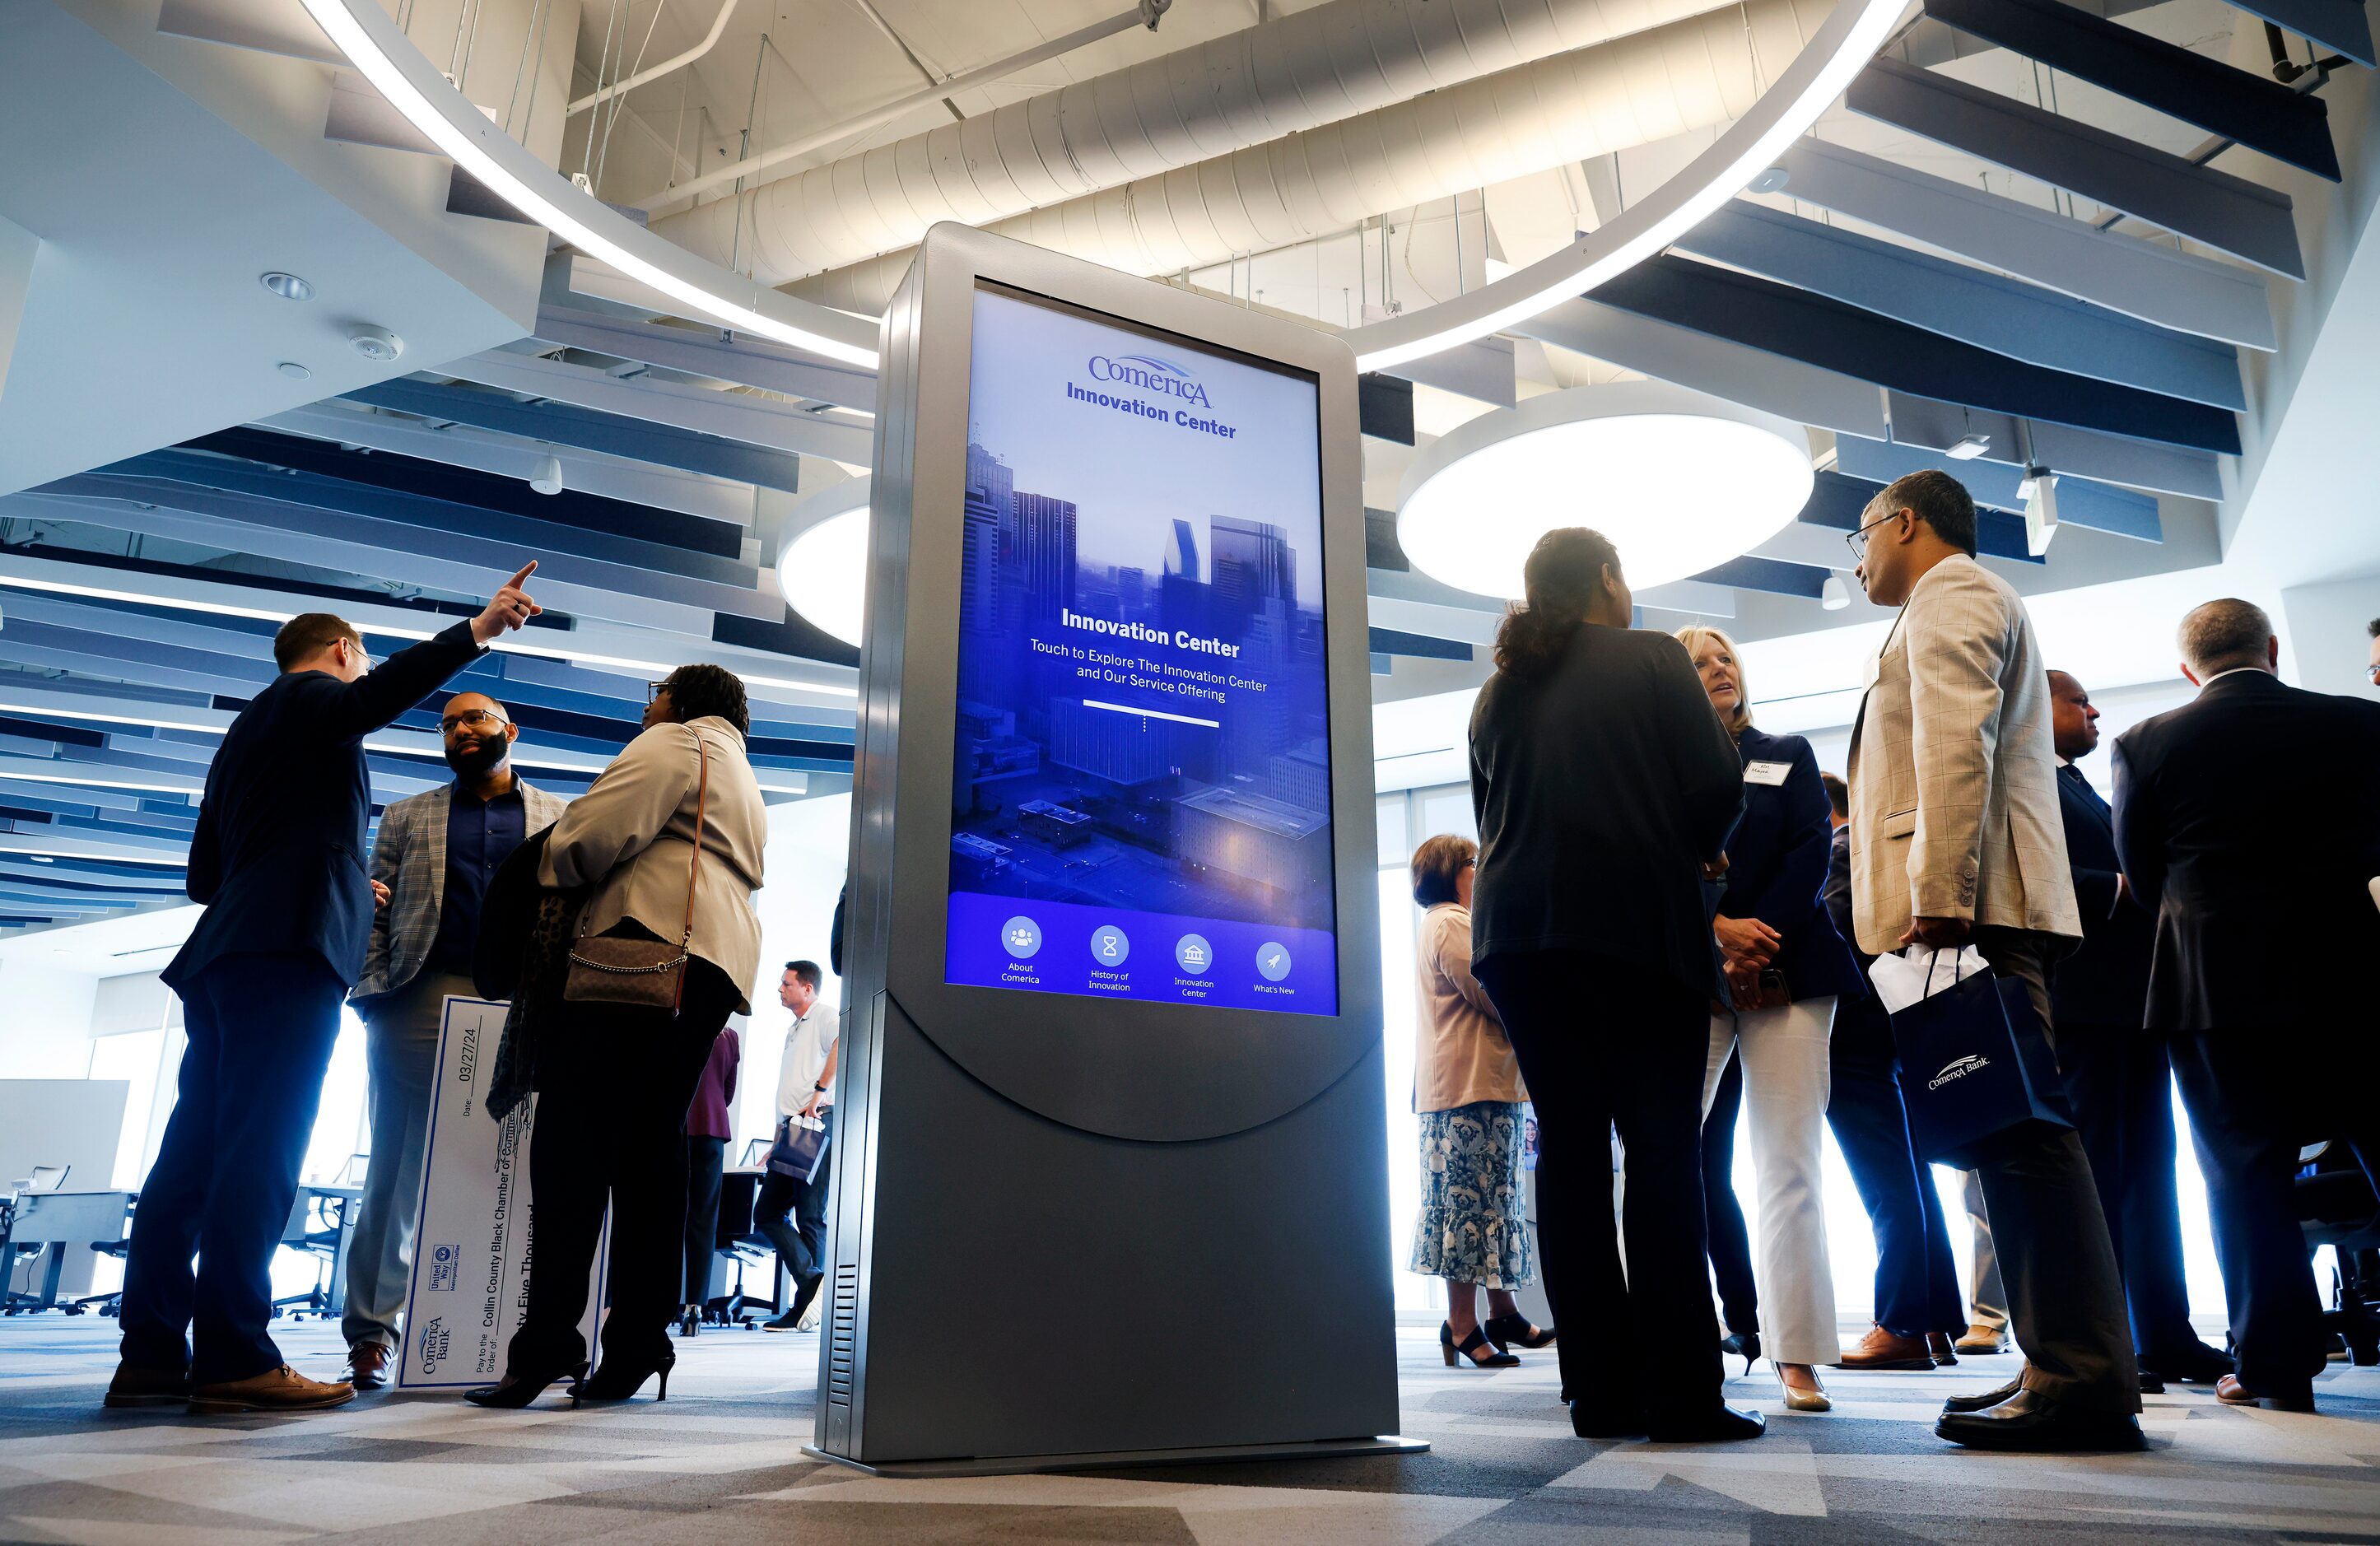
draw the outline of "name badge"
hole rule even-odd
[[[1755,761],[1746,764],[1743,774],[1744,783],[1779,786],[1784,783],[1791,770],[1791,763],[1765,761]]]

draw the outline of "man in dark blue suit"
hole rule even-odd
[[[2048,671],[2063,834],[2085,937],[2076,951],[2058,966],[2052,981],[2058,1062],[2122,1272],[2137,1357],[2145,1382],[2172,1379],[2210,1384],[2232,1370],[2231,1359],[2201,1341],[2189,1321],[2176,1177],[2177,1138],[2171,1112],[2171,1071],[2166,1043],[2142,1028],[2155,940],[2155,919],[2130,895],[2117,854],[2112,810],[2076,765],[2099,744],[2098,713],[2082,684],[2068,672]]]
[[[331,614],[301,614],[274,636],[277,676],[234,720],[210,768],[189,857],[188,892],[207,909],[163,978],[184,999],[187,1036],[176,1105],[135,1213],[121,1308],[121,1363],[105,1399],[111,1407],[188,1402],[193,1411],[301,1411],[336,1406],[353,1397],[351,1386],[307,1381],[286,1366],[266,1330],[272,1313],[270,1265],[292,1206],[345,997],[361,970],[379,888],[368,878],[363,848],[371,792],[361,741],[443,685],[497,637],[540,610],[519,587],[536,566],[528,564],[477,616],[395,655],[374,671],[355,627]]]
[[[2239,1368],[2216,1387],[2222,1401],[2313,1410],[2313,1377],[2325,1366],[2319,1302],[2294,1199],[2300,1145],[2317,1138],[2347,1138],[2368,1174],[2380,1164],[2380,1125],[2373,1114],[2372,1011],[2351,984],[2380,952],[2380,914],[2367,887],[2380,870],[2380,704],[2291,688],[2277,680],[2278,641],[2260,607],[2228,598],[2194,608],[2180,629],[2185,675],[2201,689],[2192,702],[2134,725],[2115,742],[2115,839],[2130,890],[2157,917],[2145,1027],[2166,1037],[2205,1175]]]

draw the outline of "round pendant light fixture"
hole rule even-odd
[[[863,476],[843,481],[800,501],[790,515],[779,562],[779,587],[794,612],[828,635],[856,647],[861,645],[870,528],[869,511],[870,478]]]
[[[1815,481],[1805,430],[1794,421],[1659,382],[1634,381],[1551,392],[1470,420],[1416,455],[1399,489],[1399,542],[1413,565],[1432,578],[1466,591],[1509,599],[1521,597],[1525,557],[1545,531],[1567,526],[1593,527],[1615,542],[1629,584],[1637,590],[1694,576],[1750,550],[1793,520],[1809,500]]]

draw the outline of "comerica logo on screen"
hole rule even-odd
[[[1114,358],[1096,354],[1088,359],[1087,369],[1094,380],[1121,383],[1145,390],[1170,395],[1203,408],[1212,407],[1203,385],[1182,368],[1168,361],[1147,356]]]

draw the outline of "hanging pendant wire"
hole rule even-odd
[[[604,86],[609,67],[613,32],[617,28],[620,0],[612,0],[602,50],[600,55],[595,85],[598,91]],[[589,121],[588,135],[582,150],[581,177],[587,178],[590,184],[596,137],[596,124],[591,116]]]
[[[625,91],[616,91],[609,103],[610,112],[606,119],[601,151],[598,157],[594,177],[595,184],[599,189],[602,182],[604,167],[607,163],[609,143],[622,112],[625,110]],[[641,71],[666,0],[656,0],[655,8],[634,64],[627,67],[618,79],[627,79]],[[625,58],[624,28],[622,55],[624,63]]]

